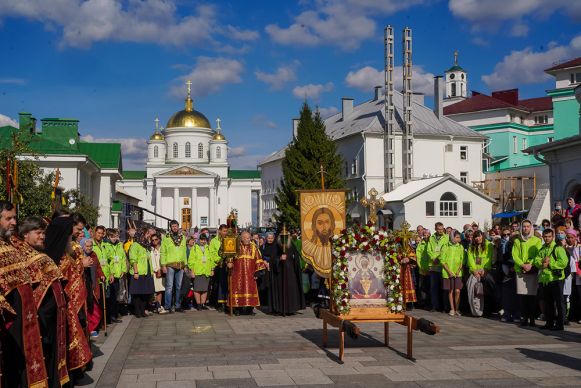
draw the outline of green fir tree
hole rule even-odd
[[[325,189],[340,189],[346,187],[341,175],[342,157],[337,154],[336,145],[326,134],[324,122],[317,108],[314,115],[306,101],[302,107],[296,137],[288,146],[282,163],[283,179],[274,199],[278,209],[275,219],[278,225],[286,224],[288,228],[300,228],[299,190],[306,190],[321,189],[321,178],[320,169],[322,165],[324,172]]]

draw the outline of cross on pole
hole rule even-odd
[[[192,83],[191,80],[189,80],[186,82],[187,88],[188,97],[191,93],[191,87]]]
[[[159,128],[159,121],[160,121],[158,117],[156,117],[155,121],[154,119],[155,125],[156,132]]]
[[[219,130],[221,129],[221,119],[219,118],[216,119],[217,127],[216,129]]]
[[[378,193],[376,189],[372,188],[368,193],[370,197],[368,198],[362,198],[360,201],[361,205],[369,209],[369,220],[374,226],[377,221],[377,210],[383,207],[386,201],[382,198],[377,198]]]

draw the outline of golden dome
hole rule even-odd
[[[162,141],[164,140],[164,136],[159,132],[156,130],[152,135],[150,138],[150,140],[155,140]]]
[[[202,113],[197,111],[193,109],[193,101],[190,95],[191,89],[190,90],[191,84],[189,80],[187,83],[188,87],[187,92],[187,96],[185,102],[185,109],[174,114],[167,122],[166,129],[183,127],[192,128],[203,128],[212,129],[208,120]]]
[[[214,134],[212,139],[218,141],[218,140],[223,141],[221,140],[226,140],[226,139],[223,134],[219,133],[216,133]]]

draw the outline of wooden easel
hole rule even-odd
[[[389,323],[392,322],[400,324],[407,327],[407,351],[406,355],[408,359],[413,359],[413,326],[412,322],[414,318],[403,313],[394,314],[386,312],[384,308],[379,310],[366,308],[362,309],[353,308],[348,315],[337,315],[328,310],[324,309],[320,310],[320,316],[323,320],[323,335],[322,344],[324,349],[327,345],[328,339],[328,325],[339,328],[339,360],[343,361],[344,354],[345,338],[344,322],[359,323],[384,323],[384,342],[385,346],[389,346]],[[356,327],[356,333],[359,334],[359,328]]]

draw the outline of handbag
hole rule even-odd
[[[123,304],[127,304],[128,302],[128,294],[127,279],[124,275],[123,277],[119,279],[119,287],[117,295],[117,302]]]

